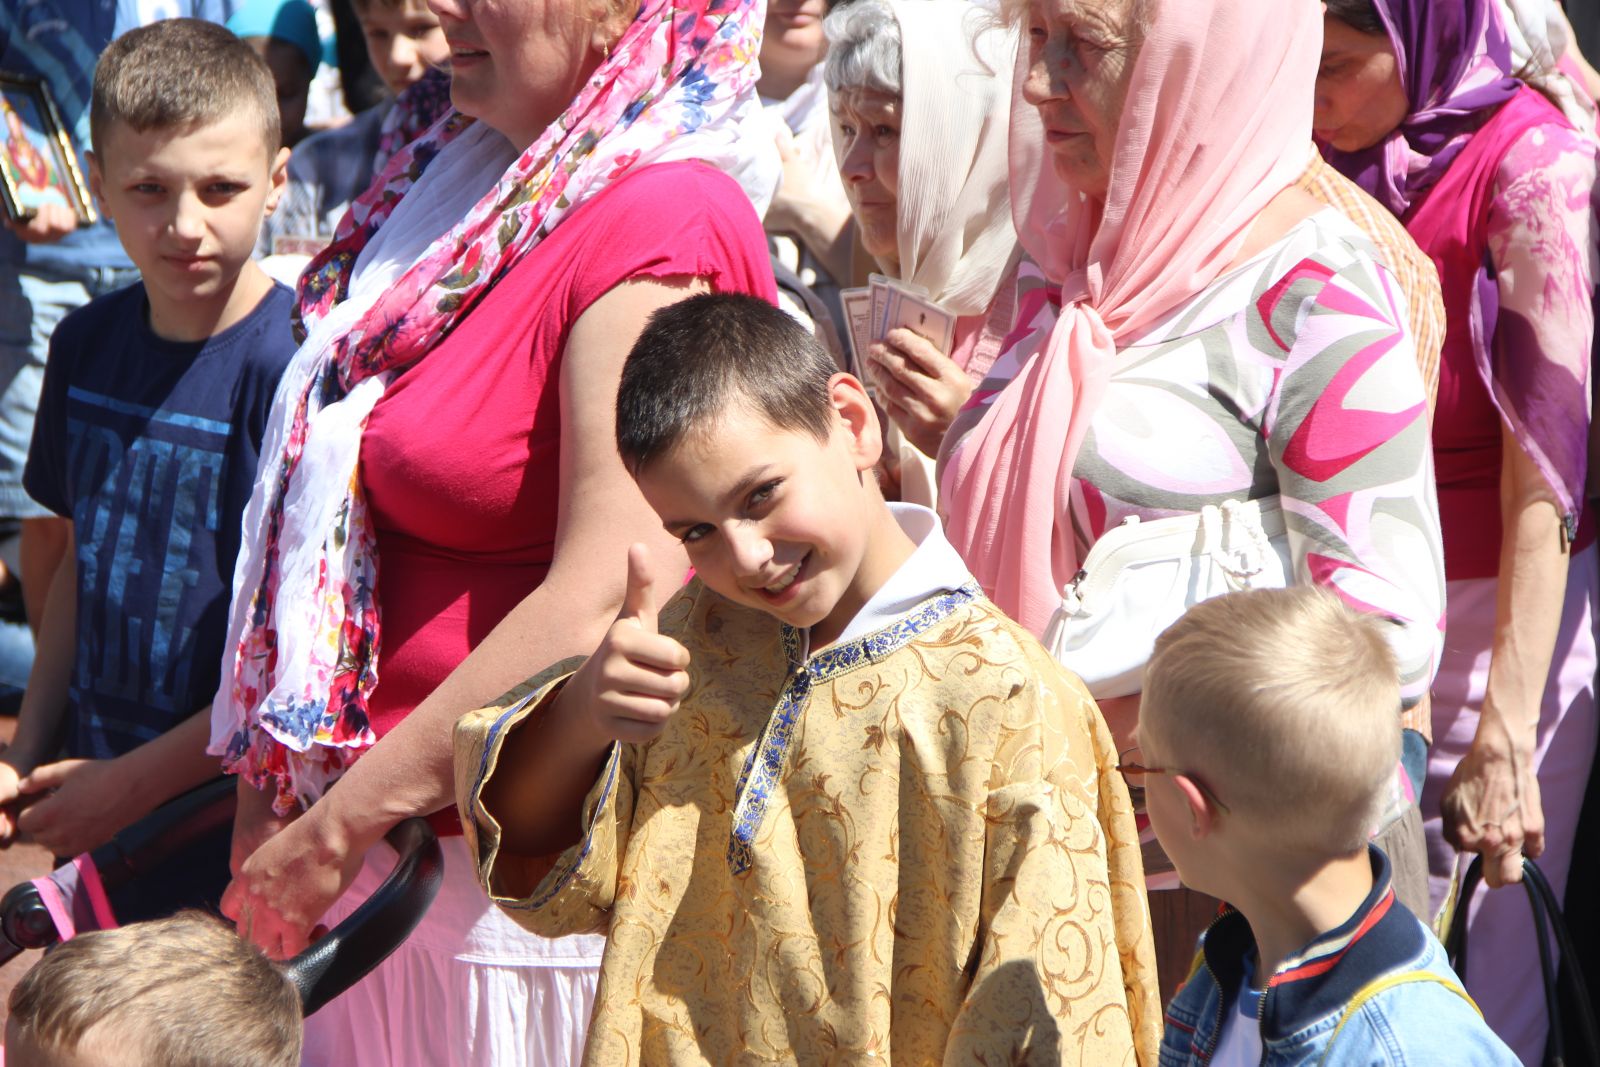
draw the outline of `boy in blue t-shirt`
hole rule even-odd
[[[20,580],[29,623],[37,630],[48,585],[60,559],[64,524],[26,494],[22,481],[50,337],[62,317],[96,297],[136,281],[136,273],[106,218],[80,227],[73,212],[61,204],[47,204],[27,221],[0,218],[0,536],[20,525],[20,574],[0,578],[0,591]],[[225,23],[237,0],[8,0],[0,3],[0,70],[45,80],[75,150],[89,145],[89,101],[94,62],[111,41],[129,29],[167,17],[192,16]],[[28,627],[0,619],[0,686],[24,685],[34,646]],[[87,165],[80,153],[79,169],[87,175]]]
[[[206,754],[207,705],[218,684],[226,611],[244,511],[275,386],[296,347],[290,324],[292,293],[268,279],[249,257],[263,218],[281,194],[286,165],[271,74],[250,48],[218,24],[177,18],[130,31],[109,46],[95,70],[91,119],[90,185],[143,280],[88,304],[65,318],[54,335],[24,481],[31,496],[72,523],[71,548],[53,583],[15,742],[0,758],[0,804],[54,790],[23,812],[0,815],[0,841],[20,830],[61,856],[91,848],[166,800],[220,772]]]

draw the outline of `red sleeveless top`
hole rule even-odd
[[[1432,435],[1447,579],[1487,578],[1498,575],[1502,536],[1500,489],[1503,416],[1492,389],[1489,345],[1497,324],[1496,268],[1489,257],[1488,229],[1496,179],[1503,160],[1526,132],[1548,124],[1571,129],[1563,115],[1538,92],[1524,86],[1479,129],[1433,188],[1402,219],[1408,231],[1438,268],[1447,320]],[[1578,549],[1594,541],[1593,517],[1585,507],[1574,543]]]

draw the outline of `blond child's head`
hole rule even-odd
[[[83,934],[59,946],[23,977],[11,994],[5,1038],[6,1063],[12,1067],[255,1067],[295,1067],[301,1055],[302,1023],[298,994],[282,970],[218,919],[192,910],[171,918]]]
[[[1184,880],[1195,888],[1225,896],[1213,882],[1214,852],[1202,840],[1219,831],[1232,847],[1315,862],[1361,851],[1373,827],[1384,781],[1392,774],[1399,756],[1400,693],[1396,663],[1383,634],[1384,621],[1357,613],[1332,593],[1314,586],[1234,593],[1196,605],[1158,638],[1145,677],[1139,723],[1140,763],[1163,772],[1146,775],[1146,797],[1153,826]]]

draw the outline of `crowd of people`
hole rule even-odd
[[[778,1062],[1538,1064],[1551,1037],[1538,937],[1520,882],[1526,859],[1567,892],[1596,746],[1598,556],[1590,469],[1600,85],[1554,0],[350,0],[383,99],[335,123],[325,94],[331,13],[302,0],[25,0],[0,6],[0,70],[43,80],[78,146],[100,221],[46,204],[0,230],[0,524],[16,548],[0,573],[0,680],[21,690],[15,738],[0,756],[0,844],[31,839],[67,861],[219,774],[238,781],[232,833],[112,895],[121,930],[85,934],[35,970],[13,996],[6,1048],[14,1063],[490,1064]],[[423,816],[441,839],[444,881],[418,928],[369,975],[295,1029],[275,970],[365,901],[395,863],[386,833]],[[1473,951],[1457,976],[1435,934],[1460,909]],[[140,1014],[157,974],[194,990]],[[257,1000],[259,1024],[193,1027]],[[1468,902],[1454,891],[1474,855],[1486,882]]]

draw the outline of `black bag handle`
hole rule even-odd
[[[1522,883],[1532,910],[1550,1030],[1546,1059],[1548,1067],[1565,1067],[1567,1061],[1559,987],[1565,985],[1578,1012],[1579,1031],[1585,1046],[1584,1064],[1600,1065],[1600,1030],[1596,1024],[1580,960],[1564,920],[1561,907],[1546,876],[1534,861],[1524,857]],[[1473,857],[1461,881],[1455,911],[1444,943],[1452,968],[1464,978],[1468,960],[1467,925],[1471,899],[1482,877],[1482,855]],[[1559,966],[1553,958],[1549,944],[1552,934],[1560,951]]]

